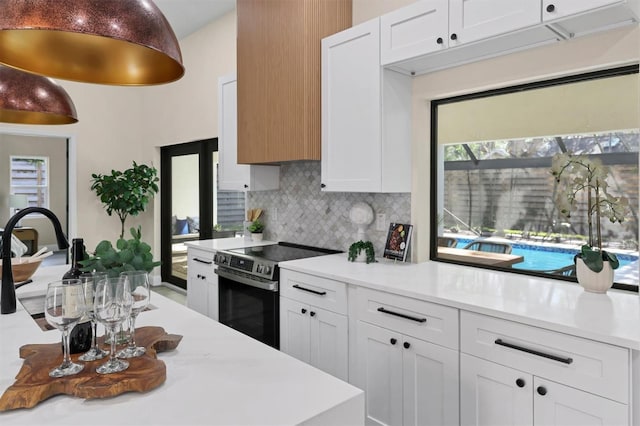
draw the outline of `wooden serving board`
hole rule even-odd
[[[144,392],[160,386],[166,379],[166,368],[165,363],[157,359],[156,353],[176,349],[183,336],[168,334],[160,327],[141,327],[136,330],[136,344],[146,347],[146,354],[140,357],[127,359],[130,364],[129,368],[122,372],[103,375],[96,372],[97,367],[106,362],[107,358],[89,362],[76,361],[81,354],[72,355],[72,361],[86,364],[83,371],[75,375],[59,378],[51,378],[48,374],[51,369],[62,363],[61,343],[49,344],[31,344],[20,347],[19,356],[24,359],[24,363],[17,376],[15,383],[8,388],[0,398],[0,412],[20,408],[30,408],[54,395],[65,394],[90,399],[111,397],[130,391]],[[103,342],[103,336],[98,341]]]

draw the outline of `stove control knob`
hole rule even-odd
[[[258,264],[256,269],[257,273],[263,273],[263,268],[264,268],[262,264]]]
[[[271,267],[266,265],[265,265],[263,269],[263,273],[266,274],[270,274],[271,272]]]

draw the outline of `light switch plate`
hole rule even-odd
[[[378,213],[376,216],[376,230],[379,231],[383,231],[385,230],[387,226],[386,221],[386,214],[382,213]]]

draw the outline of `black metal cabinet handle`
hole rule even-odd
[[[249,188],[249,185],[245,184],[244,183],[244,188]]]
[[[443,39],[442,37],[438,37],[436,41],[437,44],[443,44]]]
[[[409,349],[411,345],[409,342],[404,342],[403,345],[405,349]]]
[[[306,314],[307,310],[307,309],[302,308],[301,311],[302,314]]]
[[[519,377],[516,381],[516,385],[520,388],[522,388],[524,387],[526,383],[524,379],[520,378]]]
[[[320,184],[321,188],[325,188],[326,186],[326,184],[322,183],[321,182],[321,186]]]
[[[308,292],[318,295],[322,295],[323,296],[327,294],[327,292],[325,291],[320,292],[315,290],[305,288],[300,286],[296,284],[297,285],[293,285],[293,288],[297,288],[296,289]]]
[[[209,265],[213,264],[212,263],[212,261],[207,261],[197,258],[192,259],[197,262]]]
[[[391,315],[396,316],[414,321],[422,323],[426,322],[428,320],[425,318],[420,318],[388,310],[383,307],[379,307],[376,311]]]
[[[313,317],[317,314],[313,311],[311,311],[310,314],[311,317]]]
[[[455,40],[453,41],[457,40],[457,35],[456,33],[452,33],[450,36],[451,40]]]
[[[393,338],[391,338],[390,341],[391,345],[395,345],[397,343],[397,339]]]
[[[546,395],[547,393],[547,389],[545,387],[541,386],[540,385],[537,389],[537,393],[542,396]]]
[[[496,339],[494,343],[498,345],[521,351],[556,361],[567,364],[571,364],[573,361],[573,359],[569,357],[563,357],[555,355],[542,352],[532,349],[523,347],[509,343],[505,342],[501,339]]]
[[[546,7],[546,11],[550,13],[554,12],[555,10],[555,5],[551,4],[550,4]]]

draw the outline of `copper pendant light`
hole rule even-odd
[[[23,124],[70,124],[78,121],[74,104],[66,91],[59,85],[51,79],[0,65],[0,122]]]
[[[0,0],[0,62],[15,68],[50,77],[81,82],[115,85],[153,85],[171,82],[183,77],[184,68],[177,38],[165,17],[151,0]]]

